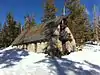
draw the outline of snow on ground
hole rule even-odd
[[[22,50],[10,47],[7,48],[0,51],[0,75],[100,75],[100,59],[99,61],[100,53],[100,46],[94,45],[88,45],[90,44],[83,46],[83,51],[75,52],[74,52],[69,55],[64,56],[60,59],[56,58],[53,59],[42,53],[27,52],[26,50]]]

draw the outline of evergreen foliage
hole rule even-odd
[[[91,36],[90,38],[91,34],[91,30],[88,18],[87,14],[86,14],[84,5],[82,5],[80,4],[80,0],[66,0],[66,5],[68,16],[68,26],[71,30],[73,34],[76,41],[77,45],[79,45],[83,43],[88,40],[90,40]]]
[[[2,24],[0,24],[0,47],[4,46],[3,45],[2,42],[3,44],[2,39]]]
[[[8,13],[7,16],[6,21],[3,26],[1,33],[2,38],[1,36],[2,40],[1,39],[2,45],[0,47],[8,47],[10,44],[11,46],[11,44],[14,40],[19,34],[21,32],[20,28],[21,30],[21,25],[17,24],[17,23],[14,19],[14,18],[11,13]]]
[[[46,52],[47,50],[47,52],[50,56],[55,57],[53,56],[61,57],[59,56],[60,52],[56,46],[57,38],[58,37],[54,35],[55,23],[56,22],[51,22],[47,24],[46,27],[44,34],[45,32],[45,36],[48,42],[48,46]],[[44,16],[42,20],[43,23],[44,21],[44,23],[56,18],[56,11],[57,9],[54,4],[54,0],[46,0],[44,10]]]
[[[30,28],[34,26],[36,26],[36,22],[35,21],[34,16],[27,15],[26,17],[25,15],[25,22],[24,29]]]
[[[44,15],[42,19],[42,22],[45,22],[55,18],[56,16],[57,8],[55,7],[54,0],[46,0],[45,4],[44,5]]]

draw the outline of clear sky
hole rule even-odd
[[[0,22],[3,24],[6,18],[6,16],[8,12],[12,12],[14,16],[14,18],[18,21],[20,21],[23,25],[24,23],[24,16],[28,14],[32,14],[35,15],[35,19],[37,23],[41,23],[41,18],[43,15],[43,4],[44,0],[0,0]],[[97,7],[98,6],[99,8],[100,4],[99,6],[100,0],[81,0],[81,3],[85,5],[87,10],[87,12],[91,20],[92,20],[93,12],[93,6],[95,3]],[[61,15],[62,9],[64,5],[64,1],[66,0],[55,0],[56,7],[58,8],[58,12],[57,15]]]

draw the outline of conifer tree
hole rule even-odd
[[[3,46],[2,41],[2,25],[0,23],[0,48]]]
[[[31,24],[34,26],[36,26],[35,18],[32,14],[31,19]]]
[[[4,26],[2,30],[2,34],[3,40],[2,39],[3,43],[3,46],[6,47],[10,45],[11,45],[11,44],[20,33],[21,29],[20,31],[20,26],[18,24],[14,19],[13,15],[10,13],[7,14],[6,23],[5,21]]]
[[[45,22],[55,18],[56,16],[57,8],[55,7],[54,0],[46,0],[46,2],[44,4],[44,15],[42,19],[42,22]]]
[[[8,13],[7,18],[7,22],[6,22],[8,26],[8,36],[10,44],[9,42],[10,45],[12,42],[12,40],[13,42],[16,37],[16,36],[15,32],[16,34],[15,28],[16,30],[16,21],[14,21],[14,19],[11,13]]]
[[[34,16],[30,15],[32,16],[28,15],[26,16],[25,17],[25,22],[24,29],[26,29],[36,26],[36,22],[35,21]]]
[[[8,13],[7,16],[7,23],[6,21],[8,28],[8,34],[7,38],[8,36],[9,45],[13,42],[16,37],[16,33],[15,35],[16,31],[15,32],[16,28],[16,21],[14,21],[14,19],[11,13]]]
[[[8,38],[8,28],[6,23],[4,23],[2,30],[2,42],[3,46],[1,47],[7,47],[9,43]]]
[[[48,22],[50,23],[46,23],[48,24],[46,25],[44,33],[46,38],[48,42],[47,51],[48,54],[53,57],[59,55],[56,53],[57,47],[56,48],[57,37],[55,37],[53,33],[54,31],[55,22]],[[56,18],[56,14],[57,8],[55,7],[54,0],[46,0],[44,7],[44,15],[42,21],[43,23],[47,22]]]
[[[21,32],[21,23],[19,23],[21,22],[17,23],[15,27],[16,27],[15,29],[16,33],[15,31],[16,36],[20,34]]]
[[[86,14],[84,5],[81,5],[80,0],[66,0],[66,6],[68,13],[67,11],[68,15],[68,26],[71,30],[73,34],[76,41],[77,45],[79,45],[83,43],[84,43],[84,41],[86,37],[87,33],[86,35],[87,25],[89,26],[89,24],[90,26],[89,21]]]
[[[83,19],[85,27],[84,31],[85,29],[84,33],[84,37],[82,38],[84,38],[84,42],[89,41],[94,38],[93,37],[93,35],[92,37],[93,33],[92,28],[90,22],[89,23],[89,18],[87,17],[89,17],[86,11],[85,11],[83,15],[85,16],[83,16],[84,20]],[[85,10],[86,10],[86,9],[85,8]]]

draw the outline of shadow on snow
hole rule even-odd
[[[12,66],[14,66],[16,61],[17,62],[18,62],[22,59],[21,56],[25,56],[29,55],[27,51],[20,49],[18,49],[14,48],[16,49],[5,50],[7,51],[0,52],[0,62],[1,66],[3,64],[5,65],[0,68],[6,68]]]
[[[83,66],[78,67],[74,66],[77,64],[84,65],[83,63],[77,62],[72,61],[67,59],[68,58],[62,58],[57,60],[56,58],[52,59],[53,58],[46,58],[48,59],[44,59],[40,61],[34,63],[41,63],[41,62],[45,63],[49,63],[48,67],[52,72],[49,73],[57,73],[57,75],[100,75],[100,73],[94,70],[85,70],[81,67]],[[91,68],[97,69],[95,70],[100,70],[100,67],[89,62],[85,61],[83,62],[87,63]],[[58,63],[58,61],[59,61],[59,62]],[[54,69],[54,67],[55,67],[55,68]]]

